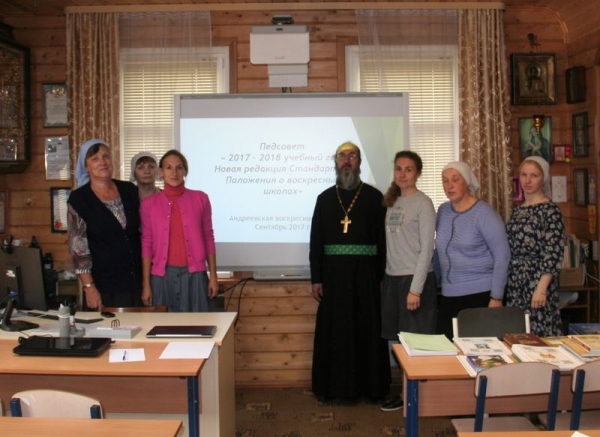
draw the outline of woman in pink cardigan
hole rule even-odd
[[[146,306],[159,305],[168,305],[168,312],[203,312],[212,311],[214,307],[213,299],[218,293],[215,244],[211,213],[211,205],[207,194],[201,191],[186,189],[184,179],[188,172],[188,163],[183,154],[176,150],[169,150],[159,161],[160,174],[164,181],[164,190],[143,200],[141,208],[143,280],[142,299]]]

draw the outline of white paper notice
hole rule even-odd
[[[122,362],[126,362],[145,361],[145,353],[143,347],[138,349],[110,349],[109,362],[114,363]]]
[[[566,176],[553,176],[551,179],[552,201],[556,203],[567,202],[567,180]]]
[[[170,342],[162,353],[159,359],[206,359],[209,357],[214,346],[214,342],[205,342],[193,341],[191,342]]]

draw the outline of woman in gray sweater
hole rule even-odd
[[[431,199],[417,188],[416,183],[422,172],[423,164],[418,154],[410,151],[401,151],[396,154],[394,164],[394,179],[384,198],[384,204],[387,208],[385,227],[386,233],[386,267],[381,298],[382,312],[382,336],[391,343],[398,342],[397,334],[401,331],[429,334],[435,333],[437,298],[436,284],[432,266],[436,213]],[[403,406],[402,400],[396,395],[380,407],[385,411],[395,411]]]

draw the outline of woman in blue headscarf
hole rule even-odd
[[[139,212],[140,202],[137,188],[133,183],[112,179],[113,165],[111,153],[106,142],[98,139],[87,140],[81,147],[76,168],[77,189],[72,192],[68,200],[68,225],[69,247],[74,268],[82,284],[85,297],[82,305],[84,310],[91,309],[101,310],[103,306],[120,307],[141,306],[141,288],[142,282],[141,259],[140,221]]]

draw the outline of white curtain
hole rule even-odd
[[[424,62],[423,57],[428,58],[432,48],[436,47],[440,57],[445,57],[455,56],[458,38],[457,12],[453,10],[356,10],[359,39],[359,51],[361,58],[361,73],[371,71],[378,76],[380,91],[393,91],[396,84],[388,82],[386,71],[391,65],[404,63],[407,59],[417,63]],[[428,77],[410,77],[411,83],[418,83],[428,80]],[[361,79],[368,76],[361,74]]]
[[[457,159],[458,121],[457,87],[458,83],[458,37],[457,12],[453,10],[357,10],[357,19],[359,38],[360,92],[408,92],[410,116],[410,149],[420,155],[424,163],[423,172],[418,184],[420,189],[431,197],[436,206],[447,200],[441,182],[441,169],[450,161]]]
[[[122,133],[121,137],[123,164],[122,175],[127,178],[130,169],[129,162],[136,153],[143,150],[154,152],[159,158],[166,150],[173,148],[174,94],[187,94],[205,92],[216,92],[214,85],[214,61],[207,63],[207,53],[212,47],[210,11],[192,11],[190,12],[167,12],[123,13],[119,14],[119,34],[122,94],[121,115]]]
[[[480,197],[490,203],[506,220],[510,216],[511,196],[511,166],[509,140],[509,94],[506,59],[504,48],[503,10],[467,9],[463,10],[357,10],[360,65],[361,91],[408,91],[410,104],[411,143],[410,148],[420,154],[424,162],[424,170],[418,186],[434,199],[442,191],[440,170],[449,160],[458,159],[467,162],[481,181]],[[453,155],[446,153],[449,142],[460,145],[458,153]],[[443,84],[448,80],[454,80],[453,84]]]

